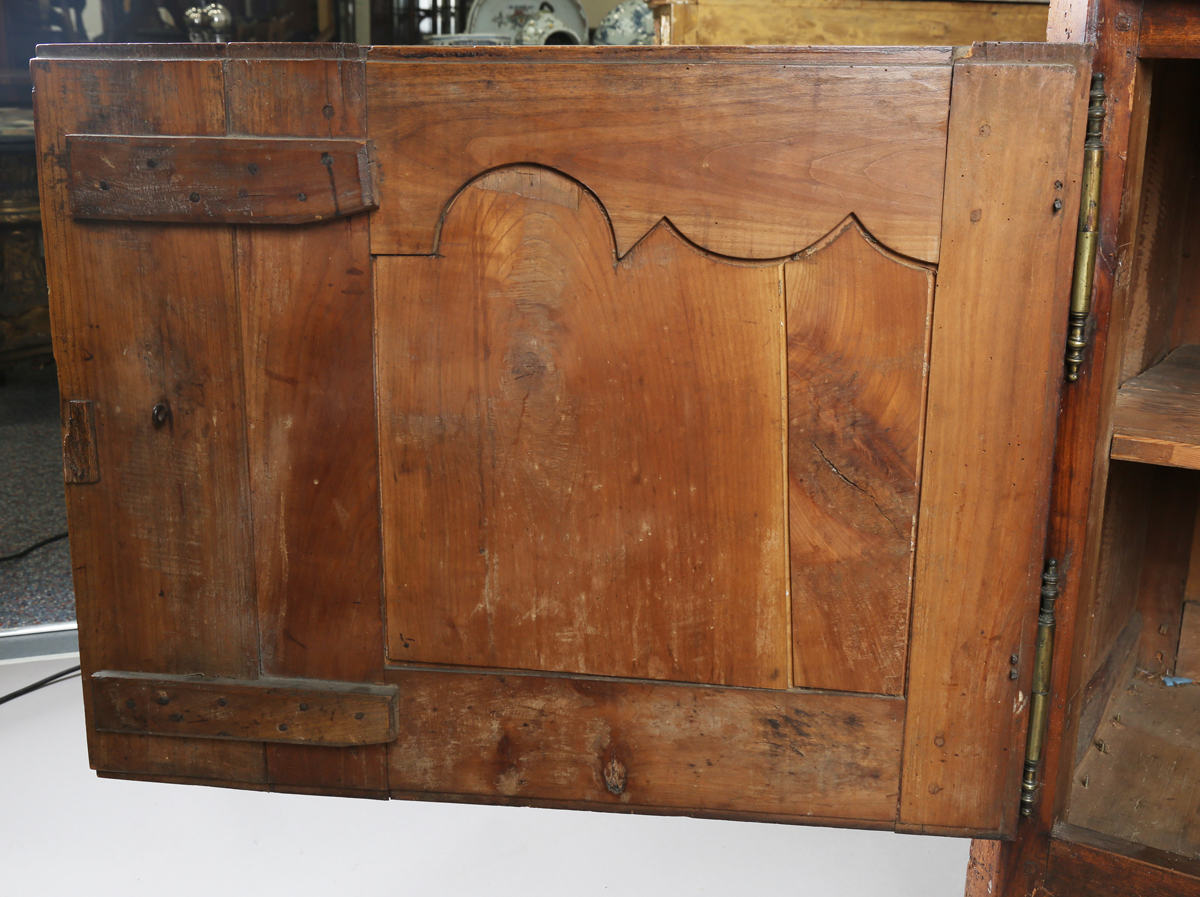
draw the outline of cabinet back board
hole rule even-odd
[[[635,809],[996,836],[1013,829],[1073,237],[1068,209],[1076,202],[1088,61],[1078,46],[980,45],[966,54],[937,49],[605,49],[464,51],[232,45],[221,48],[45,48],[34,64],[48,254],[63,404],[91,402],[89,427],[71,425],[72,446],[95,430],[93,481],[67,485],[84,669],[142,676],[139,695],[176,676],[203,676],[193,704],[235,679],[240,703],[255,681],[314,680],[335,727],[347,683],[395,687],[396,739],[334,747],[294,737],[200,738],[157,715],[153,734],[95,730],[87,697],[91,762],[101,773],[324,792]],[[152,202],[130,211],[129,182],[154,195],[233,196],[207,223],[167,223]],[[277,149],[327,167],[332,194],[317,198],[306,162],[293,199],[286,179],[251,156]],[[113,195],[124,220],[84,218],[71,192],[86,191],[90,217]],[[213,145],[180,137],[224,138],[240,155],[205,166]]]

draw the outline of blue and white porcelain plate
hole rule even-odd
[[[466,25],[467,32],[483,32],[508,36],[516,43],[523,28],[541,12],[551,12],[571,31],[585,40],[588,33],[586,16],[579,0],[476,0],[469,13]]]
[[[653,10],[642,0],[627,0],[615,7],[602,19],[595,32],[593,43],[600,45],[650,45],[654,43],[655,30]]]

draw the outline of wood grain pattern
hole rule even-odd
[[[1055,216],[1053,202],[1059,195],[1067,209],[1076,201],[1086,97],[1082,47],[1047,45],[991,45],[956,63],[950,124],[943,250],[935,307],[916,567],[900,828],[919,831],[967,829],[1012,832],[1016,822],[1016,804],[1048,504],[1069,279],[1075,236],[1066,216]],[[1012,654],[1019,656],[1020,679],[1008,678]],[[1014,318],[1023,322],[1019,330],[1003,326]],[[1039,97],[1031,106],[1015,98]]]
[[[377,329],[389,658],[395,660],[568,672],[780,688],[787,686],[788,655],[783,460],[782,281],[780,266],[737,266],[699,254],[662,226],[623,260],[614,264],[611,232],[599,203],[576,183],[550,171],[515,167],[488,174],[462,191],[444,222],[439,257],[376,259]]]
[[[1064,824],[1057,827],[1049,846],[1049,860],[1044,892],[1051,897],[1200,897],[1200,864],[1166,852],[1152,849],[1075,826]]]
[[[1113,421],[1112,458],[1200,470],[1200,345],[1181,346],[1158,365],[1125,383],[1117,393]]]
[[[68,483],[84,484],[100,482],[100,472],[96,446],[95,403],[90,400],[72,399],[63,404],[66,412],[63,424],[62,448],[63,452],[64,480]]]
[[[941,2],[934,0],[757,0],[751,4],[734,0],[701,0],[693,5],[694,28],[682,31],[680,38],[707,45],[896,45],[967,45],[981,41],[1039,41],[1045,38],[1048,10],[1045,3],[981,2]],[[672,12],[680,7],[671,3]]]
[[[360,140],[332,140],[107,136],[71,135],[67,137],[70,209],[76,218],[138,221],[255,224],[303,224],[350,215],[376,208],[367,144]]]
[[[1139,673],[1115,692],[1089,751],[1076,772],[1076,782],[1066,819],[1074,825],[1194,859],[1200,859],[1200,708],[1200,685],[1167,688],[1160,679]]]
[[[269,742],[293,742],[331,746],[383,744],[394,740],[397,734],[396,687],[303,680],[266,679],[242,680],[100,671],[89,678],[95,707],[95,725],[101,731]]]
[[[937,261],[950,67],[906,62],[907,56],[860,53],[858,65],[823,63],[819,53],[772,54],[773,64],[710,65],[660,61],[653,48],[630,48],[613,62],[586,62],[590,55],[559,57],[524,48],[461,63],[461,56],[405,60],[403,56],[373,56],[368,63],[368,100],[380,169],[381,209],[372,215],[372,250],[376,253],[425,254],[433,250],[438,222],[448,202],[466,181],[496,166],[530,162],[554,168],[584,183],[606,207],[622,256],[665,216],[692,242],[712,252],[747,259],[780,258],[817,242],[852,212],[877,239],[897,252],[927,261]],[[611,89],[616,81],[630,85],[630,92]]]
[[[896,695],[903,691],[906,662],[928,343],[934,280],[933,270],[902,262],[880,249],[852,222],[829,246],[785,266],[787,308],[789,521],[795,686]]]
[[[1088,609],[1086,624],[1087,641],[1081,641],[1080,664],[1088,682],[1103,664],[1124,628],[1137,610],[1138,594],[1151,512],[1146,496],[1153,493],[1155,470],[1146,465],[1113,464],[1107,478],[1104,512],[1100,531],[1092,536],[1100,542],[1100,553],[1096,564],[1094,586],[1094,605]]]
[[[400,687],[401,735],[388,748],[390,780],[395,798],[427,793],[536,801],[569,801],[575,806],[688,813],[695,809],[720,814],[769,814],[794,820],[838,818],[839,824],[880,825],[895,820],[903,701],[899,699],[511,675],[505,676],[408,670],[389,672],[389,681]]]
[[[133,60],[97,66],[69,60],[34,60],[39,170],[60,389],[64,400],[85,396],[95,402],[101,482],[66,487],[83,672],[111,669],[252,678],[258,674],[256,624],[248,525],[249,491],[245,473],[243,395],[238,353],[232,234],[228,229],[73,221],[67,208],[66,133],[221,135],[225,124],[221,67],[218,62]],[[91,763],[102,770],[263,780],[264,761],[262,745],[95,733],[91,728],[91,696],[85,693]],[[170,420],[156,428],[151,411],[158,402],[170,405]]]
[[[1147,0],[1144,4],[1139,47],[1139,55],[1145,58],[1191,59],[1200,58],[1200,37],[1196,32],[1195,8],[1182,0]]]
[[[361,216],[299,228],[245,227],[236,232],[255,542],[255,556],[262,670],[265,675],[382,682],[383,639],[377,431],[374,416],[372,276],[367,220]],[[232,59],[225,63],[229,130],[240,135],[278,134],[362,140],[367,134],[363,62],[337,59]],[[271,784],[386,792],[386,768],[383,747],[371,746],[334,751],[296,745],[272,745],[266,750]]]
[[[1180,287],[1185,230],[1183,223],[1192,184],[1195,148],[1200,138],[1200,123],[1191,113],[1200,83],[1200,75],[1192,65],[1173,62],[1156,64],[1139,189],[1125,201],[1138,200],[1129,212],[1138,216],[1137,237],[1129,261],[1129,288],[1123,325],[1121,383],[1161,361],[1175,346],[1172,341]]]

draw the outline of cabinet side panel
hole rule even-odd
[[[795,686],[894,695],[903,693],[912,577],[933,271],[886,254],[853,224],[828,247],[786,265],[788,361],[788,487]]]
[[[255,557],[263,674],[365,682],[381,681],[383,661],[378,463],[374,414],[372,282],[367,217],[362,215],[303,227],[242,227],[237,230],[238,282],[244,352]],[[363,62],[355,60],[296,59],[229,59],[225,72],[231,136],[367,137]],[[298,745],[271,745],[266,748],[271,783],[345,790],[387,790],[383,746],[330,748]]]
[[[218,61],[50,61],[34,60],[41,187],[55,344],[62,400],[94,400],[99,482],[67,484],[67,499],[84,676],[101,669],[252,678],[259,671],[248,519],[248,501],[232,231],[224,227],[172,227],[72,221],[67,213],[65,139],[67,133],[220,135],[225,127],[221,67]],[[98,770],[261,781],[265,769],[262,745],[93,733],[89,689],[85,689],[91,761]],[[164,405],[157,422],[151,409]]]
[[[1087,85],[1082,48],[1042,44],[1030,63],[1021,58],[1021,47],[982,47],[956,65],[950,128],[942,258],[936,295],[909,672],[909,699],[902,786],[901,829],[912,831],[964,831],[1010,833],[1015,825],[1045,534],[1075,221]]]

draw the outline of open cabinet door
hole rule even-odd
[[[1087,98],[1087,53],[1078,46],[1021,44],[889,49],[587,48],[446,50],[230,44],[225,46],[44,47],[33,69],[91,763],[103,774],[321,792],[683,813],[997,837],[1014,831],[1049,489]]]

